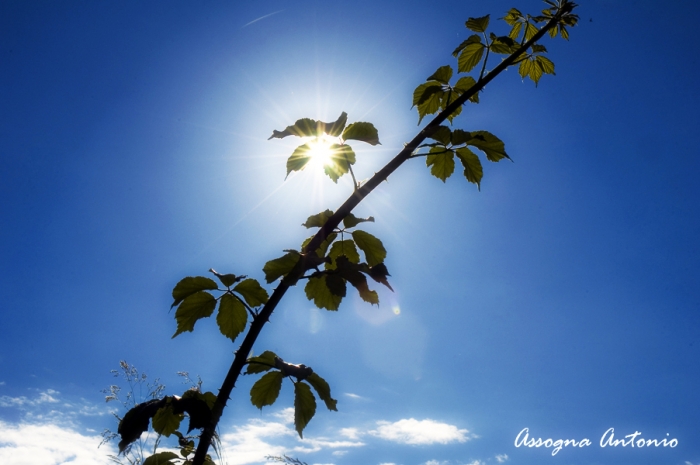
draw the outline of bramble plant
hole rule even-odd
[[[368,286],[371,280],[391,288],[385,263],[386,251],[380,239],[357,227],[375,219],[357,217],[351,211],[402,164],[411,159],[424,157],[431,174],[444,182],[455,170],[455,156],[463,166],[465,179],[479,188],[483,175],[482,162],[475,149],[492,162],[510,158],[501,139],[484,130],[451,129],[451,125],[467,102],[478,103],[483,88],[508,67],[517,65],[520,77],[532,79],[536,86],[544,74],[554,74],[554,64],[545,56],[546,48],[538,43],[544,36],[569,38],[568,28],[576,25],[579,17],[572,12],[577,5],[569,0],[545,1],[547,7],[541,15],[531,16],[513,8],[502,18],[510,28],[506,35],[497,35],[489,30],[490,15],[467,19],[466,28],[473,33],[454,50],[458,74],[466,74],[451,84],[455,69],[448,65],[439,68],[413,92],[413,106],[417,108],[420,123],[426,115],[436,115],[394,158],[366,182],[357,182],[352,169],[358,158],[349,143],[380,144],[377,129],[369,122],[348,123],[345,111],[332,123],[303,118],[281,131],[274,130],[270,138],[301,137],[302,143],[287,160],[286,173],[303,170],[321,156],[324,172],[335,182],[348,173],[353,179],[353,193],[336,211],[328,210],[309,217],[302,226],[318,230],[297,249],[284,250],[284,256],[268,261],[263,268],[266,284],[278,283],[271,295],[257,280],[243,275],[225,274],[210,270],[218,282],[208,277],[185,277],[174,287],[173,294],[177,328],[173,337],[193,330],[198,320],[211,316],[218,307],[216,322],[222,334],[235,342],[239,335],[245,335],[218,393],[189,390],[181,396],[164,396],[135,406],[121,419],[118,431],[122,438],[119,447],[122,452],[151,425],[159,435],[180,437],[180,455],[167,451],[156,453],[145,460],[145,464],[201,464],[214,462],[207,453],[228,400],[240,374],[263,374],[250,389],[250,400],[258,409],[276,402],[285,377],[292,382],[294,391],[294,424],[299,437],[316,412],[316,395],[329,410],[336,410],[337,401],[332,398],[329,384],[308,366],[289,363],[273,352],[265,351],[257,356],[249,357],[260,332],[288,289],[304,279],[306,296],[319,308],[337,311],[346,294],[348,282],[370,304],[379,304],[378,294]],[[188,434],[195,429],[202,429],[197,447],[178,430],[185,415],[189,416]],[[491,71],[487,71],[487,64],[494,54],[504,57]]]

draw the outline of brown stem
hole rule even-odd
[[[550,29],[555,26],[560,18],[559,14],[548,21],[533,37],[468,90],[448,106],[429,123],[386,165],[369,180],[355,191],[326,222],[302,251],[302,257],[291,272],[281,281],[257,317],[255,317],[239,349],[221,387],[212,412],[211,422],[203,429],[193,461],[193,465],[203,465],[210,444],[221,416],[232,391],[261,330],[290,286],[303,276],[304,272],[310,268],[306,259],[309,251],[315,251],[321,244],[339,225],[342,220],[370,193],[410,157],[418,147],[449,115],[479,92],[499,74],[509,66],[533,44],[537,42]]]

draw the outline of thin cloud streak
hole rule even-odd
[[[265,15],[254,20],[241,27],[244,28],[252,24],[264,19],[281,12],[285,11],[286,10],[282,9],[269,14]]]

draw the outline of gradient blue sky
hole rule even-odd
[[[503,139],[514,163],[486,164],[481,192],[458,176],[444,184],[429,175],[422,159],[406,164],[356,210],[378,220],[365,229],[383,239],[395,294],[380,291],[380,308],[347,298],[337,314],[313,309],[299,286],[289,293],[255,348],[273,350],[289,361],[310,365],[330,382],[340,412],[319,410],[299,442],[289,422],[290,385],[276,405],[260,412],[247,403],[251,378],[240,382],[222,429],[228,464],[264,463],[263,455],[287,453],[311,464],[484,465],[489,463],[700,465],[700,356],[699,155],[697,2],[582,1],[570,41],[545,41],[558,76],[523,83],[514,68],[498,79],[454,123],[459,128],[491,131]],[[361,2],[348,2],[35,2],[5,1],[0,4],[0,287],[2,295],[0,353],[0,459],[12,464],[105,463],[109,448],[96,449],[96,435],[106,427],[117,428],[99,390],[114,382],[109,372],[123,359],[167,384],[169,394],[183,391],[177,370],[201,376],[206,390],[216,391],[236,347],[219,335],[213,321],[199,322],[195,331],[171,340],[176,325],[169,310],[171,288],[184,276],[205,274],[209,268],[263,279],[262,265],[309,236],[300,225],[308,215],[337,207],[349,193],[348,183],[335,184],[309,171],[285,178],[285,162],[297,141],[266,141],[270,134],[304,116],[332,121],[344,110],[352,121],[372,121],[383,144],[375,148],[358,144],[357,176],[366,179],[391,158],[418,130],[416,111],[410,109],[412,90],[440,66],[454,63],[451,52],[468,34],[463,22],[470,16],[500,17],[511,7],[537,14],[541,2]],[[612,426],[617,438],[638,431],[648,439],[678,438],[677,448],[600,448],[599,437]],[[560,450],[514,447],[515,436],[526,426],[534,437],[592,439],[592,447]]]

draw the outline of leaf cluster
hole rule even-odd
[[[247,361],[248,365],[245,374],[266,373],[252,387],[250,391],[250,398],[253,405],[261,409],[265,406],[273,405],[278,398],[284,378],[289,378],[294,385],[294,417],[295,429],[303,439],[303,431],[315,414],[316,410],[316,400],[311,388],[313,388],[318,396],[324,403],[329,410],[337,411],[337,401],[331,397],[331,389],[327,382],[310,368],[303,364],[297,365],[288,363],[283,360],[272,351],[266,351],[258,356],[250,357]]]

